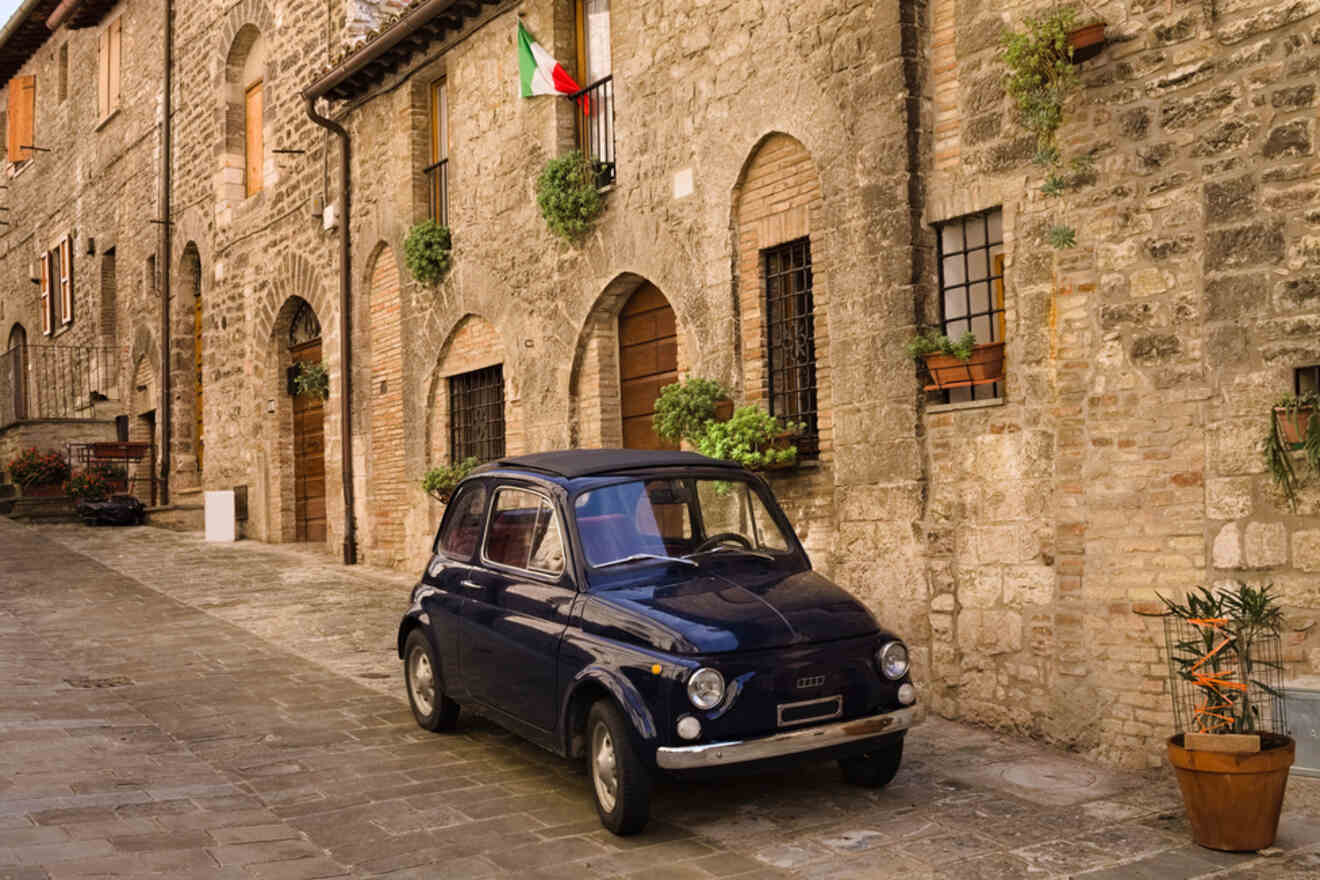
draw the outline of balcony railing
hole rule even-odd
[[[607,76],[568,96],[577,106],[578,123],[577,127],[579,148],[597,171],[597,186],[606,186],[615,182],[616,172],[614,114],[614,101],[612,76]]]
[[[116,396],[119,349],[111,347],[40,345],[24,344],[0,354],[0,428],[22,420],[74,418],[93,418],[95,403]]]
[[[441,226],[448,227],[448,200],[447,157],[432,164],[423,169],[427,180],[429,217]]]

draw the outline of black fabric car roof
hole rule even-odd
[[[599,449],[566,450],[538,453],[501,459],[494,464],[499,467],[524,468],[568,478],[670,466],[739,468],[737,464],[712,458],[695,453],[678,451],[657,451],[607,448]]]

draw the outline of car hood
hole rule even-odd
[[[583,611],[583,627],[613,638],[642,643],[673,653],[712,653],[755,650],[854,637],[880,631],[871,613],[849,593],[812,570],[785,573],[752,556],[736,560],[726,559],[646,585],[595,591]]]

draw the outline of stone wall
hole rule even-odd
[[[1172,728],[1160,637],[1154,624],[1133,612],[1158,610],[1156,596],[1237,578],[1279,585],[1289,612],[1291,673],[1315,672],[1320,655],[1311,547],[1320,495],[1307,492],[1294,515],[1271,485],[1258,448],[1274,397],[1293,389],[1292,368],[1318,363],[1315,284],[1314,72],[1320,63],[1320,3],[1094,3],[1111,39],[1103,54],[1081,66],[1085,87],[1071,106],[1060,141],[1068,155],[1093,152],[1096,173],[1058,201],[1042,197],[1032,138],[1017,125],[995,58],[1000,30],[1046,4],[988,4],[942,0],[934,6],[935,59],[930,88],[937,146],[924,213],[927,224],[1002,205],[1008,258],[1008,382],[1002,400],[983,406],[926,406],[923,420],[930,500],[925,516],[931,546],[934,706],[944,713],[1057,739],[1112,761],[1137,765],[1158,760],[1160,739]],[[1055,252],[1043,241],[1045,229],[1060,221],[1077,228],[1077,247]]]

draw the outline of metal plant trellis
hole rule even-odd
[[[1235,631],[1231,617],[1184,618],[1171,614],[1163,617],[1174,715],[1178,730],[1191,733],[1261,733],[1286,734],[1287,726],[1282,694],[1283,678],[1283,654],[1280,636],[1276,632]]]

